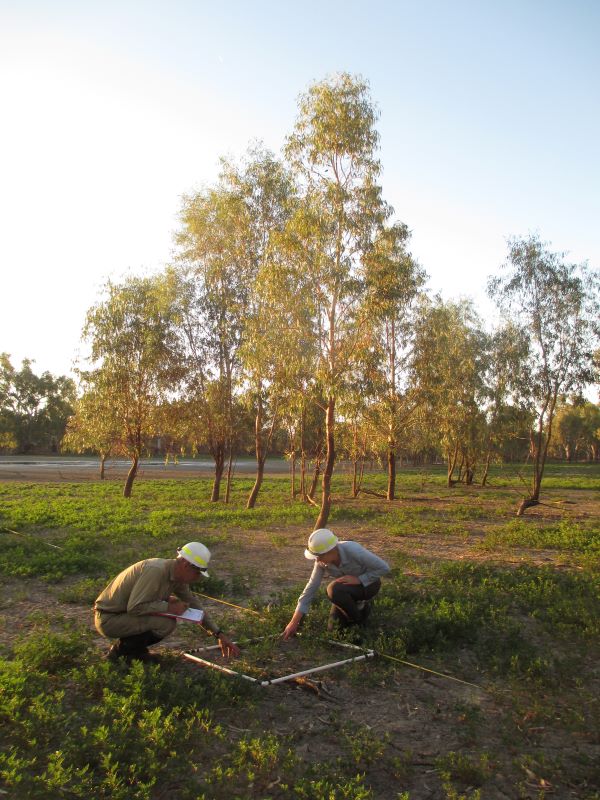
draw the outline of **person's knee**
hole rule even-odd
[[[333,582],[327,588],[327,593],[329,598],[333,603],[337,603],[347,599],[348,595],[347,589],[344,585],[339,583]]]
[[[157,617],[153,617],[152,624],[149,629],[155,636],[161,639],[165,638],[171,634],[176,627],[176,620],[166,617]]]

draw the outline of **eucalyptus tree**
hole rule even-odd
[[[386,496],[389,501],[395,499],[396,467],[396,453],[399,442],[410,424],[416,408],[416,395],[409,384],[409,368],[414,338],[416,302],[427,276],[407,250],[407,245],[410,235],[407,226],[401,223],[381,227],[365,263],[368,288],[368,306],[376,333],[373,348],[377,358],[378,368],[373,372],[378,400],[369,410],[370,420],[378,435],[385,443],[388,476]]]
[[[446,457],[448,487],[456,484],[455,470],[460,470],[461,476],[469,483],[472,479],[476,461],[481,454],[482,440],[485,358],[485,352],[481,345],[484,338],[480,321],[469,301],[447,302],[438,297],[423,302],[415,326],[414,350],[411,364],[412,382],[418,387],[419,417],[430,430],[429,435],[440,446]]]
[[[564,254],[552,252],[535,234],[524,238],[512,238],[508,244],[508,257],[503,267],[503,274],[491,278],[488,286],[490,295],[498,304],[501,311],[526,331],[530,341],[529,356],[521,371],[524,398],[535,415],[535,424],[531,432],[532,476],[528,492],[519,505],[517,513],[520,517],[528,508],[539,504],[543,475],[552,434],[557,401],[559,397],[580,389],[595,380],[593,355],[598,339],[598,309],[599,305],[598,274],[588,271],[587,266],[566,263]]]
[[[157,422],[159,405],[176,390],[182,374],[177,332],[177,315],[169,281],[162,276],[144,278],[132,277],[120,284],[108,282],[105,288],[105,297],[88,311],[82,337],[89,343],[92,369],[85,375],[89,390],[102,400],[102,404],[109,406],[116,431],[118,451],[132,461],[123,491],[124,497],[130,497],[140,458],[146,452],[149,439],[160,432]]]
[[[247,304],[244,315],[240,359],[245,395],[254,416],[254,445],[257,468],[255,482],[247,499],[247,508],[254,507],[263,480],[265,461],[270,450],[278,422],[289,376],[294,369],[299,357],[293,332],[294,304],[291,300],[297,287],[292,285],[278,286],[276,280],[283,239],[282,235],[295,207],[295,187],[289,171],[268,151],[256,145],[249,150],[245,160],[240,166],[227,162],[224,176],[230,189],[238,198],[244,209],[243,221],[246,226],[245,237],[247,262],[244,269],[248,282]],[[284,303],[272,303],[273,291],[283,293]]]
[[[286,152],[302,190],[302,204],[287,228],[301,286],[302,298],[310,307],[311,325],[307,335],[316,345],[315,382],[323,387],[326,440],[326,456],[322,482],[322,499],[316,527],[323,527],[327,522],[331,505],[331,481],[335,460],[335,423],[336,401],[344,390],[345,380],[365,351],[370,333],[368,313],[365,308],[366,284],[364,272],[364,258],[371,248],[377,228],[382,225],[389,212],[382,200],[377,182],[381,168],[376,153],[379,138],[375,126],[377,114],[370,97],[368,84],[363,80],[344,73],[312,85],[299,101],[299,111],[294,130],[287,142]]]
[[[90,451],[98,454],[100,458],[100,469],[99,476],[102,481],[105,477],[105,462],[112,452],[120,452],[123,429],[115,412],[117,407],[114,403],[114,390],[113,386],[105,387],[102,379],[93,372],[87,373],[83,372],[79,374],[82,382],[82,393],[75,403],[73,415],[69,418],[62,444],[62,449],[79,453]]]
[[[520,424],[515,427],[515,422],[528,418],[528,409],[523,403],[523,364],[527,361],[529,350],[529,341],[522,328],[509,321],[497,327],[486,339],[488,350],[487,368],[485,375],[485,409],[487,426],[485,464],[481,484],[486,485],[491,459],[501,459],[506,441],[521,434]]]
[[[221,482],[227,458],[231,461],[235,439],[234,396],[241,384],[240,349],[249,300],[252,271],[249,242],[246,237],[249,228],[248,211],[239,192],[232,187],[228,175],[228,168],[225,162],[217,185],[184,198],[181,214],[181,228],[175,237],[178,248],[178,264],[167,273],[176,289],[180,314],[180,327],[186,375],[184,393],[190,412],[191,437],[196,443],[207,447],[216,463],[211,500],[219,501]]]

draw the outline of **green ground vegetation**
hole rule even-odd
[[[269,587],[261,577],[273,557],[302,559],[300,545],[314,520],[315,508],[290,500],[287,480],[266,480],[257,509],[243,509],[251,480],[236,480],[230,505],[208,503],[210,480],[139,482],[130,501],[122,500],[119,483],[0,484],[0,525],[18,533],[0,533],[0,574],[5,585],[0,601],[0,786],[10,797],[154,800],[167,796],[190,800],[250,799],[347,800],[521,798],[572,797],[590,800],[600,799],[600,683],[598,638],[600,631],[600,466],[550,466],[548,505],[526,519],[513,520],[516,478],[497,468],[488,488],[445,489],[443,473],[409,471],[393,504],[367,496],[350,499],[345,475],[336,478],[332,526],[362,541],[373,534],[393,566],[361,642],[383,655],[328,676],[326,684],[335,701],[288,687],[260,689],[244,681],[197,668],[180,657],[177,649],[166,650],[159,665],[112,665],[104,660],[88,611],[99,589],[120,569],[143,556],[172,556],[176,545],[195,537],[220,550],[220,558],[198,590],[255,609],[261,616],[222,612],[241,640],[267,637],[244,651],[243,669],[261,674],[286,670],[277,636],[291,615],[302,581],[291,577],[286,586]],[[323,596],[308,616],[296,646],[300,665],[320,661],[328,606]],[[247,554],[247,567],[226,568],[228,547]],[[406,661],[467,681],[460,684],[406,666]],[[193,642],[193,626],[179,626],[178,635]],[[374,491],[380,478],[368,476]]]

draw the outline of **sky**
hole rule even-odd
[[[379,111],[383,195],[412,233],[410,250],[430,277],[428,287],[448,299],[470,296],[486,321],[494,321],[494,309],[485,294],[486,281],[505,261],[508,237],[535,234],[572,260],[600,268],[600,4],[594,0],[381,0],[229,1],[177,0],[0,0],[0,351],[9,353],[14,366],[30,357],[37,373],[71,374],[74,362],[85,353],[80,340],[86,311],[98,300],[105,281],[158,271],[171,260],[182,195],[212,184],[218,175],[220,156],[240,159],[251,142],[259,140],[278,154],[296,120],[298,96],[314,83],[343,70],[366,78]]]

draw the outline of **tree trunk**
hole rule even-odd
[[[491,453],[488,451],[486,458],[486,460],[481,482],[482,487],[486,486],[490,463],[491,457]]]
[[[248,498],[246,508],[249,509],[254,508],[259,491],[263,481],[265,458],[257,459],[257,470],[255,483]]]
[[[518,517],[523,516],[526,509],[535,506],[539,504],[539,500],[536,500],[530,497],[526,498],[523,498],[518,507],[516,516]]]
[[[390,501],[395,500],[396,465],[396,458],[394,448],[390,445],[388,452],[388,475],[387,500]]]
[[[358,478],[357,480],[358,472],[358,461],[355,457],[353,460],[353,466],[352,489],[352,497],[355,498],[358,496]]]
[[[230,497],[231,485],[233,470],[232,471],[233,457],[233,448],[234,447],[230,446],[229,452],[226,487],[225,504],[229,503]]]
[[[458,443],[457,443],[453,453],[448,452],[447,482],[448,488],[452,488],[455,484],[455,482],[452,477],[455,469],[458,456]]]
[[[290,454],[290,491],[292,500],[294,500],[296,496],[296,453],[295,448],[292,448]]]
[[[257,403],[257,411],[255,417],[255,451],[257,466],[255,482],[247,501],[246,508],[249,509],[254,508],[259,491],[263,480],[265,457],[263,453],[262,430],[263,421],[262,408],[262,400],[259,395]]]
[[[306,499],[306,456],[303,448],[301,452],[300,475],[300,494],[303,501]]]
[[[331,482],[335,460],[335,397],[329,396],[326,413],[326,436],[327,448],[325,465],[325,469],[323,473],[321,507],[319,515],[315,524],[315,529],[326,527],[331,507]]]
[[[129,471],[124,488],[123,493],[124,498],[130,498],[132,491],[132,487],[137,473],[139,458],[137,455],[132,459],[132,464]]]
[[[320,453],[316,455],[315,466],[313,477],[309,491],[307,495],[308,498],[313,499],[315,494],[318,481],[320,475],[321,457]]]
[[[530,496],[522,500],[517,510],[517,516],[522,516],[527,508],[538,505],[540,501],[541,485],[551,437],[553,418],[559,389],[555,385],[552,392],[547,396],[543,407],[538,418],[538,426],[536,435],[531,437],[531,444],[534,456],[533,461],[534,472],[533,476],[532,489]],[[546,433],[544,431],[544,419],[546,415],[548,420]]]
[[[103,453],[100,453],[101,460],[100,463],[100,471],[99,476],[100,480],[105,480],[105,464],[107,457],[107,455]]]
[[[211,497],[211,502],[218,502],[220,495],[220,485],[224,469],[224,453],[220,451],[215,455],[214,453],[213,455],[215,462],[215,473]]]

